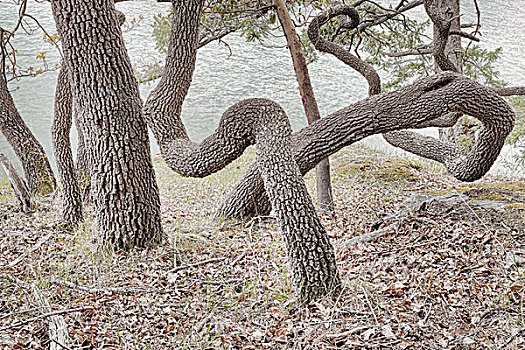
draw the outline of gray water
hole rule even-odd
[[[214,131],[223,112],[234,103],[249,97],[262,97],[271,99],[282,105],[290,118],[292,126],[295,130],[307,125],[290,57],[282,39],[276,39],[273,43],[283,47],[272,49],[264,48],[256,43],[247,43],[239,35],[226,38],[231,50],[219,43],[210,44],[199,51],[193,82],[183,108],[183,119],[190,136],[194,141],[199,141]],[[525,49],[521,42],[525,36],[525,0],[478,0],[482,14],[482,47],[490,49],[503,48],[502,58],[498,66],[502,78],[511,85],[525,85]],[[308,67],[322,116],[326,115],[361,99],[367,97],[367,85],[362,77],[331,56],[321,55],[319,60]],[[53,103],[57,72],[49,72],[35,78],[27,78],[9,83],[19,112],[53,161],[50,130],[53,116]],[[151,34],[152,15],[165,12],[169,4],[146,0],[136,0],[117,4],[118,8],[125,13],[128,19],[144,16],[138,27],[123,33],[133,65],[141,67],[154,61],[161,61],[162,57],[155,49]],[[18,59],[23,67],[31,65],[37,67],[41,65],[35,58],[37,52],[46,51],[49,66],[60,60],[60,55],[50,44],[43,41],[41,32],[37,31],[34,35],[18,34],[15,41],[18,52]],[[49,4],[31,1],[29,5],[29,12],[37,17],[49,33],[56,32]],[[7,28],[16,20],[17,9],[12,0],[0,0],[0,26]],[[475,14],[471,0],[462,2],[463,23],[475,21]],[[5,153],[12,159],[17,160],[10,146],[0,133],[0,152]],[[156,84],[154,83],[141,85],[141,95],[144,100]],[[376,147],[387,148],[379,136],[364,141]],[[154,154],[158,150],[152,137],[152,147]],[[421,11],[415,15],[424,16]],[[75,146],[74,131],[72,142]]]

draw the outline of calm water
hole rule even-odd
[[[214,131],[223,111],[234,103],[249,97],[265,97],[276,101],[284,107],[295,130],[306,124],[291,61],[286,48],[266,49],[255,43],[246,43],[243,38],[232,37],[227,39],[232,51],[220,44],[213,43],[199,51],[196,70],[190,91],[184,105],[183,119],[192,140],[199,141]],[[525,0],[506,1],[502,0],[479,0],[482,16],[482,46],[491,49],[503,47],[502,59],[499,65],[501,77],[511,85],[525,85],[525,49],[521,42],[525,36]],[[332,57],[323,56],[309,67],[313,85],[322,115],[330,113],[366,97],[367,93],[366,83],[362,77]],[[53,102],[57,73],[51,72],[36,78],[28,78],[10,83],[17,108],[24,119],[51,157],[52,153],[50,130],[53,116]],[[155,51],[151,36],[151,19],[154,14],[167,11],[168,4],[147,0],[137,0],[117,4],[118,8],[124,12],[128,18],[144,16],[139,26],[123,34],[134,66],[142,66],[153,61],[159,61],[163,58]],[[38,66],[42,64],[34,58],[37,52],[46,51],[49,64],[53,65],[60,57],[51,45],[42,41],[42,33],[30,36],[20,33],[15,42],[19,52],[18,60],[25,66]],[[55,32],[54,23],[48,3],[29,2],[29,11],[40,19],[41,23],[50,33]],[[16,20],[17,9],[11,0],[0,0],[0,26],[7,28]],[[476,20],[472,1],[462,1],[464,15],[462,19],[464,23]],[[15,160],[14,153],[0,133],[0,151]],[[141,85],[141,93],[144,101],[154,84]],[[367,142],[379,147],[386,147],[379,137],[372,137]],[[157,153],[157,147],[153,145],[153,151]]]

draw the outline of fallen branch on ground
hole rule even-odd
[[[68,345],[69,343],[69,336],[66,323],[64,319],[61,315],[56,315],[54,316],[50,316],[48,322],[49,339],[51,340],[49,347],[50,350],[56,350],[60,348],[65,349],[69,349]],[[42,307],[49,312],[51,312],[51,308],[48,300],[44,296],[37,286],[33,282],[32,286],[32,290],[35,300],[38,305]]]
[[[94,307],[90,306],[84,306],[86,307],[82,307],[65,310],[61,310],[47,313],[22,321],[0,328],[0,331],[4,331],[8,329],[17,328],[24,325],[31,323],[35,321],[49,317],[71,313],[76,312],[80,312],[88,310],[94,310]]]

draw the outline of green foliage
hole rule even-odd
[[[501,87],[507,84],[503,81],[498,79],[499,77],[499,72],[494,65],[500,58],[502,49],[501,47],[493,51],[483,49],[477,45],[472,45],[463,51],[463,73],[467,76],[485,85],[496,87]]]
[[[517,151],[514,157],[515,165],[521,167],[525,167],[525,96],[516,96],[509,98],[510,105],[512,105],[516,113],[517,119],[513,130],[506,140],[507,143],[515,147]]]
[[[402,19],[396,17],[377,26],[370,27],[359,33],[355,30],[341,30],[337,19],[332,20],[321,28],[320,33],[323,37],[345,47],[359,56],[363,55],[366,61],[378,70],[388,73],[382,87],[386,91],[398,88],[424,76],[432,75],[435,71],[433,57],[427,52],[432,46],[432,29],[430,20],[422,21],[411,18],[407,12]],[[501,55],[501,47],[493,51],[484,49],[477,45],[468,45],[463,50],[463,67],[465,75],[486,85],[497,87],[504,86],[504,82],[498,79],[500,74],[494,66]],[[383,16],[392,11],[392,7],[388,8],[379,7],[373,4],[366,3],[358,9],[361,14],[361,23],[372,21],[379,16]],[[310,63],[318,58],[311,44],[307,44],[305,51]],[[396,54],[419,49],[423,53],[401,56],[396,56]],[[303,33],[303,43],[306,37]]]
[[[410,81],[420,77],[430,75],[434,72],[432,58],[424,55],[418,55],[402,57],[391,57],[386,54],[400,52],[415,49],[427,49],[430,45],[425,43],[425,39],[428,38],[425,34],[429,27],[431,21],[419,22],[406,17],[405,22],[385,22],[385,25],[368,30],[368,34],[362,42],[363,48],[361,49],[369,55],[366,61],[379,69],[389,73],[389,78],[383,85],[384,90],[394,89],[406,84]]]
[[[200,41],[202,42],[209,38],[218,37],[226,31],[239,33],[249,42],[257,41],[263,43],[272,36],[281,36],[281,28],[275,12],[271,8],[272,0],[256,0],[252,1],[230,0],[224,1],[208,0],[204,7],[200,32]],[[288,0],[286,3],[291,16],[297,25],[304,25],[309,19],[313,11],[326,8],[333,0]],[[159,14],[154,17],[153,34],[157,50],[162,53],[166,53],[171,25],[171,14]],[[311,46],[307,51],[314,54]],[[308,41],[304,34],[303,43]]]
[[[340,21],[334,19],[323,25],[320,30],[323,37],[340,45],[360,56],[364,56],[365,60],[377,69],[387,73],[386,78],[383,82],[383,91],[398,88],[424,76],[432,75],[435,71],[432,55],[427,52],[432,46],[432,38],[429,34],[432,30],[430,20],[420,21],[409,17],[409,13],[405,13],[403,17],[400,16],[360,32],[340,28]],[[259,0],[248,2],[236,0],[219,1],[210,0],[206,3],[202,21],[200,41],[215,36],[222,31],[230,29],[237,31],[249,42],[258,41],[262,43],[269,38],[272,31],[281,31],[275,12],[269,8],[272,0]],[[501,48],[491,51],[476,45],[470,44],[463,48],[463,71],[465,75],[485,85],[497,87],[505,86],[505,82],[499,79],[499,73],[494,64],[501,58]],[[328,7],[332,0],[311,1],[307,0],[287,1],[288,8],[296,25],[305,24],[311,19],[307,14]],[[521,161],[525,164],[525,102],[522,97],[510,100],[518,112],[519,117],[513,132],[507,142],[521,149]],[[157,50],[166,54],[168,44],[171,21],[170,14],[159,14],[154,18],[153,31]],[[392,8],[382,7],[373,3],[365,2],[358,9],[361,14],[361,23],[386,15]],[[458,142],[467,147],[472,146],[475,139],[474,132],[479,128],[479,124],[464,120],[465,133],[459,136]],[[308,64],[318,59],[318,53],[308,39],[305,28],[301,33],[301,41]],[[160,64],[156,63],[144,70],[144,82],[157,77],[161,69]],[[427,53],[398,56],[394,54],[415,50],[420,50]]]
[[[271,4],[271,0],[261,0],[249,2],[244,2],[235,0],[219,1],[210,0],[205,5],[202,18],[199,41],[201,42],[209,38],[220,37],[222,33],[227,32],[239,31],[248,41],[263,40],[267,39],[269,31],[276,22],[276,18],[273,12],[268,10],[268,6]],[[157,50],[162,53],[166,53],[168,45],[171,25],[171,10],[166,14],[158,14],[154,17],[153,30],[153,35]]]
[[[162,53],[166,54],[168,46],[171,26],[171,11],[168,15],[164,15],[160,13],[154,16],[154,21],[152,25],[153,30],[152,32],[155,42],[155,49]]]

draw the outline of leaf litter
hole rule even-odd
[[[48,322],[31,291],[31,284],[37,285],[55,312],[63,312],[73,349],[484,349],[525,349],[523,300],[525,295],[525,252],[522,226],[511,225],[506,219],[483,221],[477,213],[461,218],[414,211],[395,218],[405,199],[417,192],[446,192],[472,186],[455,181],[438,166],[422,160],[412,161],[356,146],[347,148],[332,157],[335,216],[321,215],[336,252],[338,265],[343,279],[343,290],[336,300],[322,300],[305,306],[295,301],[286,260],[286,251],[274,217],[260,217],[247,222],[223,222],[212,218],[216,206],[254,158],[253,150],[219,173],[204,179],[187,179],[174,174],[159,158],[155,161],[162,202],[163,222],[168,239],[157,247],[125,254],[98,243],[90,217],[84,226],[73,232],[60,227],[59,200],[52,196],[38,199],[36,212],[28,216],[16,211],[7,184],[0,187],[0,349],[49,349]],[[381,237],[364,242],[357,238],[393,224]],[[476,187],[492,187],[501,180],[487,176]],[[312,192],[314,186],[311,174],[305,178]]]

